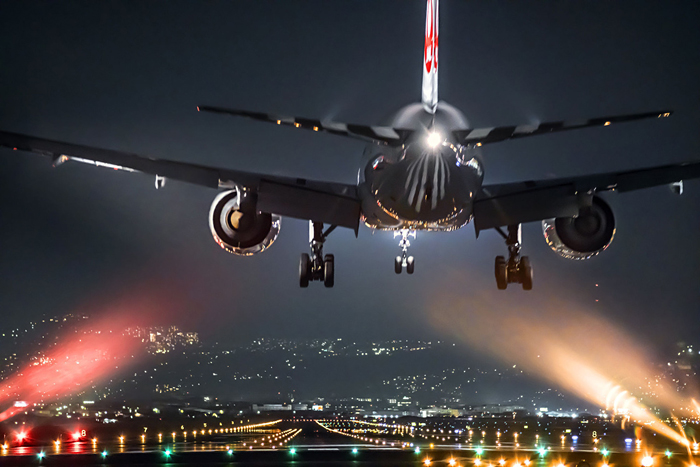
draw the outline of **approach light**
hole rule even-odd
[[[448,462],[450,466],[455,466],[456,464],[456,460],[454,458],[450,458]]]
[[[474,465],[478,467],[481,465],[481,459],[477,458],[475,458],[474,461]]]
[[[437,147],[440,143],[442,138],[440,134],[434,131],[430,132],[427,138],[427,143],[429,147],[433,148]]]
[[[505,459],[501,458],[499,461],[499,465],[502,466],[504,466],[506,462]]]
[[[431,460],[428,458],[426,458],[423,463],[426,466],[430,466],[431,464]]]
[[[643,467],[651,467],[653,464],[653,458],[650,456],[646,456],[642,459],[641,463]]]
[[[80,431],[74,431],[76,432],[72,433],[72,436],[75,441],[79,440],[81,435]]]
[[[604,463],[600,465],[602,466],[600,467],[608,467],[610,466],[606,463]]]
[[[524,464],[526,466],[530,466],[531,463],[530,459],[525,459]]]
[[[21,442],[25,440],[27,436],[26,432],[22,431],[16,434],[17,441]]]

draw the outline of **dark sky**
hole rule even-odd
[[[100,313],[115,303],[144,300],[161,304],[151,321],[179,323],[225,342],[260,336],[296,337],[323,336],[358,338],[441,337],[427,309],[447,285],[468,302],[473,295],[494,309],[494,326],[498,326],[498,311],[517,303],[539,320],[541,310],[556,302],[572,327],[579,312],[602,314],[640,340],[658,348],[681,339],[694,340],[700,330],[700,181],[686,182],[684,197],[673,196],[667,186],[633,193],[605,195],[618,217],[616,240],[603,255],[583,263],[563,260],[547,248],[538,223],[524,225],[524,250],[535,266],[535,290],[495,290],[493,257],[507,253],[500,237],[491,230],[475,240],[473,225],[451,234],[419,233],[410,252],[418,258],[414,276],[395,276],[392,263],[399,247],[391,235],[362,228],[357,240],[351,231],[335,231],[325,249],[336,256],[336,287],[328,290],[316,283],[300,291],[297,275],[299,253],[307,251],[307,222],[284,218],[280,237],[269,251],[249,259],[228,255],[213,242],[206,218],[216,191],[175,182],[156,192],[151,177],[70,163],[55,169],[41,156],[4,150],[0,150],[0,308],[5,326],[23,323],[32,317],[88,309]],[[425,6],[422,0],[255,2],[47,2],[0,2],[0,129],[200,164],[352,183],[362,162],[362,142],[194,111],[199,103],[374,124],[404,105],[419,100]],[[558,177],[700,159],[700,8],[695,1],[441,1],[440,97],[463,111],[473,126],[481,127],[669,109],[677,111],[668,121],[647,121],[502,143],[483,148],[487,183]]]

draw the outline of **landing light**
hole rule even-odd
[[[428,145],[432,148],[433,148],[437,147],[440,143],[442,138],[440,134],[436,132],[431,132],[428,136],[427,141]]]

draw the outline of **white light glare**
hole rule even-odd
[[[427,141],[428,145],[432,148],[434,148],[440,144],[441,140],[442,139],[440,134],[436,132],[431,132],[428,136]]]

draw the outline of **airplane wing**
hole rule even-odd
[[[319,120],[300,117],[285,116],[235,109],[207,106],[197,106],[198,111],[203,111],[250,118],[261,121],[321,132],[327,132],[333,134],[354,138],[385,145],[396,146],[401,144],[412,131],[383,126],[373,126],[332,122],[324,122]]]
[[[566,178],[488,185],[483,186],[481,192],[476,196],[474,204],[474,224],[478,235],[479,231],[492,228],[559,217],[569,217],[577,215],[579,210],[578,195],[582,194],[613,190],[623,192],[670,184],[688,179],[700,178],[700,160],[683,163],[647,168]]]
[[[18,151],[28,151],[52,158],[55,166],[71,160],[113,169],[150,174],[162,179],[172,179],[212,188],[229,188],[235,186],[243,186],[255,191],[258,197],[258,207],[260,211],[351,228],[357,232],[360,216],[360,203],[356,186],[337,183],[259,174],[254,173],[153,158],[124,152],[49,140],[15,133],[0,131],[0,145]]]
[[[664,118],[672,115],[673,111],[663,110],[663,111],[603,117],[590,119],[552,122],[514,126],[495,127],[475,129],[459,130],[453,132],[454,136],[461,144],[470,145],[479,145],[532,136],[591,127],[609,126],[615,123],[626,122],[650,118]]]

